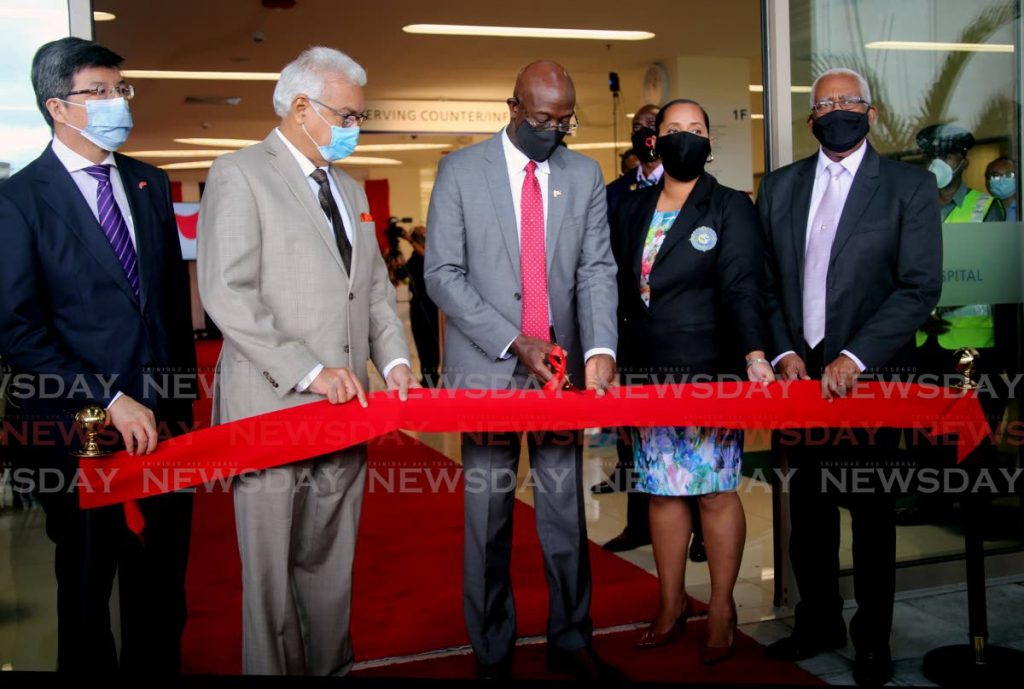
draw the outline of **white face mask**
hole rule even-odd
[[[939,190],[948,187],[952,182],[954,176],[961,168],[964,163],[959,164],[956,169],[953,168],[942,159],[937,158],[933,159],[928,169],[935,175]]]

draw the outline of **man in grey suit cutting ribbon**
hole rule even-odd
[[[200,213],[198,269],[203,304],[224,335],[215,388],[214,424],[326,399],[338,404],[355,398],[366,407],[367,359],[371,359],[388,383],[404,400],[408,387],[419,387],[410,371],[403,325],[396,312],[394,291],[378,246],[365,194],[356,181],[330,164],[353,152],[363,114],[365,71],[348,56],[334,49],[315,46],[284,68],[274,92],[274,109],[282,120],[263,142],[218,159],[211,168]],[[243,573],[243,669],[248,674],[338,675],[347,673],[354,661],[349,632],[352,566],[366,471],[366,446],[358,447],[242,476],[234,484],[236,521]]]
[[[575,88],[566,70],[555,62],[539,61],[526,66],[519,74],[509,103],[511,123],[493,138],[445,157],[439,167],[429,209],[425,271],[428,293],[446,315],[443,383],[449,388],[519,389],[547,381],[552,375],[545,362],[556,341],[567,353],[570,378],[602,393],[615,379],[614,349],[617,343],[615,265],[609,244],[604,185],[598,164],[559,145],[566,133],[575,129]],[[595,655],[590,645],[592,626],[589,615],[591,583],[581,478],[582,448],[580,435],[575,433],[530,435],[529,448],[535,483],[536,522],[549,588],[548,667],[584,679],[610,678],[618,674]],[[519,433],[462,436],[462,461],[467,472],[487,474],[487,487],[467,480],[465,500],[464,609],[467,627],[482,677],[507,677],[516,640],[516,618],[509,572],[515,485],[505,486],[490,477],[516,471],[522,441]]]

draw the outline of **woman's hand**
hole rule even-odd
[[[759,382],[766,386],[775,380],[774,372],[769,361],[766,359],[763,351],[752,351],[745,356],[746,362],[746,370],[749,382]]]

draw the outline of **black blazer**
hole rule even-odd
[[[869,144],[853,182],[839,222],[828,271],[824,357],[828,363],[846,349],[853,353],[873,372],[896,373],[909,371],[914,365],[914,334],[937,304],[941,291],[942,239],[936,180],[929,171],[879,156]],[[766,234],[768,247],[768,288],[766,300],[771,326],[774,356],[790,349],[806,359],[807,346],[803,336],[802,289],[806,231],[818,153],[768,174],[762,182],[757,204]]]
[[[624,197],[612,221],[613,250],[618,264],[619,312],[619,365],[625,374],[651,374],[657,378],[679,379],[688,375],[743,372],[743,354],[767,347],[768,337],[763,304],[763,234],[753,205],[747,194],[720,185],[709,173],[702,174],[668,233],[656,257],[650,277],[651,301],[649,308],[640,297],[639,282],[643,246],[662,188],[661,184],[632,192]],[[716,240],[702,243],[692,236],[698,228],[712,228]]]
[[[118,154],[116,160],[134,220],[140,278],[140,296],[133,292],[113,250],[74,181],[49,146],[39,157],[0,186],[0,358],[13,372],[7,392],[15,398],[13,406],[24,418],[66,422],[89,401],[106,406],[118,390],[153,409],[159,422],[170,424],[172,433],[191,423],[191,402],[195,392],[195,356],[190,313],[190,297],[187,267],[182,260],[167,175],[157,168]],[[42,373],[50,382],[46,395],[31,380]],[[52,395],[60,386],[62,394]]]

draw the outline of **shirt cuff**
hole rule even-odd
[[[114,396],[105,408],[109,410],[118,399],[123,396],[124,393],[120,391],[117,391]]]
[[[795,350],[789,350],[780,354],[771,360],[771,365],[774,370],[777,365],[782,359],[790,354],[795,354]]]
[[[597,347],[586,351],[584,355],[584,362],[589,361],[592,357],[601,354],[609,355],[615,362],[616,354],[613,349]]]
[[[295,391],[300,393],[305,392],[316,378],[322,371],[324,368],[323,364],[317,364],[307,376],[306,376],[297,383],[294,389]]]
[[[841,354],[845,355],[851,359],[858,367],[861,373],[867,368],[865,364],[854,354],[848,350],[841,350]]]
[[[383,378],[386,380],[388,376],[392,369],[398,365],[403,364],[411,368],[411,364],[410,361],[404,358],[397,358],[386,365],[381,372]]]
[[[517,334],[516,338],[513,338],[502,352],[500,356],[499,355],[499,360],[506,360],[512,357],[510,350],[515,341],[518,336]]]

